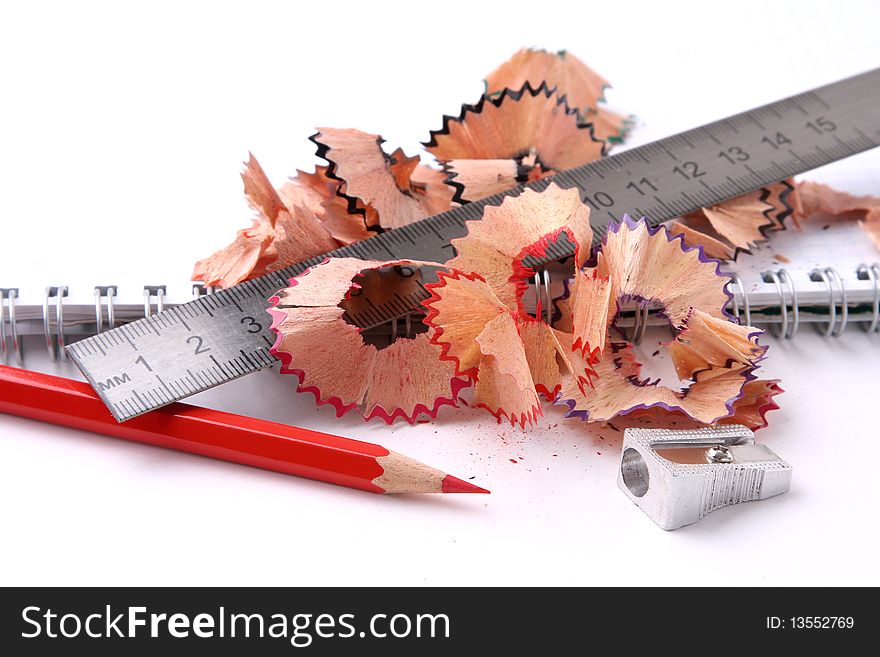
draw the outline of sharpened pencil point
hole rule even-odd
[[[460,479],[451,475],[447,475],[442,482],[442,493],[474,493],[489,494],[490,491]]]

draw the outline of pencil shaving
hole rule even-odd
[[[668,225],[672,234],[681,234],[687,246],[701,246],[709,257],[725,260],[735,260],[740,252],[750,253],[756,245],[767,241],[769,232],[784,229],[784,222],[789,216],[793,216],[793,183],[786,181],[760,189],[713,206],[707,207],[671,221]]]
[[[609,324],[612,318],[609,312],[612,290],[612,285],[609,276],[600,276],[598,271],[594,270],[588,272],[578,269],[575,273],[570,304],[570,326],[574,339],[572,350],[579,350],[588,363],[594,363],[604,348]]]
[[[484,95],[476,105],[463,105],[459,117],[443,116],[443,128],[431,132],[429,141],[424,144],[427,151],[443,162],[449,175],[448,182],[455,190],[455,201],[477,200],[484,191],[503,191],[521,183],[536,180],[559,171],[595,161],[605,154],[606,143],[594,135],[593,127],[579,118],[577,111],[569,107],[563,97],[544,84],[533,87],[527,84],[516,90],[506,89],[496,96]]]
[[[684,328],[667,346],[679,378],[683,380],[692,379],[705,380],[729,370],[740,370],[753,369],[766,351],[766,347],[757,344],[757,337],[761,332],[751,327],[740,325],[724,319],[719,319],[697,309],[692,309]],[[722,363],[726,366],[722,369],[717,366]]]
[[[440,359],[454,364],[456,375],[466,376],[475,381],[474,406],[486,409],[500,421],[505,417],[514,425],[533,424],[542,413],[538,391],[550,398],[554,398],[562,384],[556,356],[562,352],[561,342],[549,326],[508,307],[496,297],[491,287],[477,274],[453,270],[439,273],[439,282],[427,286],[432,295],[424,304],[429,309],[425,322],[432,328],[431,341],[440,348]]]
[[[503,312],[487,324],[476,339],[483,356],[475,386],[475,406],[485,408],[500,421],[504,416],[514,425],[534,424],[542,412],[536,388],[515,319],[511,312]]]
[[[550,243],[563,232],[576,248],[574,259],[579,266],[588,258],[592,239],[592,228],[589,221],[590,209],[581,202],[577,189],[564,190],[552,183],[542,192],[526,189],[519,196],[506,198],[500,206],[487,206],[480,221],[467,221],[468,236],[451,241],[458,255],[447,262],[449,266],[467,272],[478,272],[488,283],[497,297],[507,306],[524,314],[521,296],[534,272],[522,263],[526,256],[543,256]]]
[[[734,412],[732,416],[721,420],[719,424],[742,424],[754,431],[768,426],[766,416],[769,411],[780,409],[773,397],[785,391],[779,386],[780,380],[765,380],[760,379],[749,381],[744,385],[742,397],[733,403]]]
[[[543,178],[548,172],[538,163],[534,163],[535,156],[530,154],[518,161],[514,159],[455,159],[443,163],[447,183],[455,191],[456,199],[460,202],[470,202],[503,192],[525,182],[530,182]]]
[[[679,411],[700,422],[711,424],[731,415],[733,411],[733,403],[741,397],[746,378],[738,371],[725,369],[704,380],[697,381],[684,391],[676,390],[645,379],[640,378],[641,366],[632,351],[632,344],[612,342],[596,363],[592,366],[596,374],[593,388],[585,394],[573,379],[567,379],[563,384],[559,399],[568,409],[566,416],[594,422],[606,422],[620,415],[626,415],[638,410],[656,408],[666,411]]]
[[[211,256],[196,263],[192,278],[210,286],[229,287],[249,278],[260,276],[335,248],[336,243],[317,217],[305,206],[287,206],[273,187],[255,157],[251,154],[242,174],[246,198],[257,215],[251,228],[239,231],[234,242]]]
[[[597,110],[584,112],[581,119],[593,126],[594,135],[599,139],[605,141],[611,145],[623,143],[632,129],[635,117],[623,115],[600,106]]]
[[[520,316],[518,326],[520,335],[536,390],[543,395],[547,401],[554,401],[562,387],[562,375],[560,364],[569,372],[575,372],[575,365],[568,356],[571,349],[571,335],[551,327],[544,322],[527,316]],[[578,373],[578,382],[582,387],[588,385],[593,371],[585,368],[583,372]]]
[[[356,212],[358,202],[375,210],[380,228],[397,228],[449,209],[452,201],[452,193],[443,182],[443,174],[432,175],[428,167],[420,165],[418,156],[407,158],[399,148],[391,157],[383,151],[381,145],[383,141],[379,136],[352,129],[321,128],[311,139],[318,145],[318,154],[329,162],[327,175],[341,183],[337,194],[349,200],[349,209]]]
[[[327,176],[327,166],[316,166],[314,173],[298,171],[294,178],[284,183],[278,190],[279,196],[288,208],[304,207],[320,219],[324,227],[339,244],[346,245],[377,234],[367,229],[368,225],[378,224],[375,211],[358,206],[356,213],[348,211],[349,201],[337,194],[341,184]]]
[[[318,165],[313,173],[306,172],[297,170],[295,177],[285,182],[278,190],[278,195],[286,207],[303,207],[309,209],[316,215],[320,213],[323,204],[334,197],[338,183],[326,176],[326,167]]]
[[[376,262],[347,258],[328,259],[291,280],[290,286],[271,299],[272,329],[277,335],[272,351],[282,362],[282,373],[297,375],[299,381],[298,392],[311,392],[319,405],[332,404],[339,416],[354,410],[367,420],[378,417],[390,424],[398,417],[411,424],[422,414],[434,419],[442,405],[455,405],[460,389],[468,383],[466,379],[456,377],[454,364],[440,361],[440,348],[429,342],[427,334],[422,333],[413,338],[399,338],[383,350],[365,342],[358,328],[346,322],[340,302],[364,284],[358,277],[363,272],[396,265],[418,266],[426,263],[411,261]]]
[[[232,244],[195,264],[193,278],[210,286],[225,287],[281,269],[312,256],[374,236],[384,228],[395,228],[449,209],[456,203],[475,200],[598,158],[604,151],[604,139],[621,139],[627,120],[598,106],[607,83],[571,54],[523,50],[489,76],[488,92],[477,106],[466,106],[458,120],[460,128],[483,135],[465,142],[455,158],[446,153],[456,139],[448,133],[449,116],[442,130],[431,134],[443,142],[435,154],[445,161],[443,170],[423,165],[418,156],[407,156],[400,148],[389,155],[382,150],[382,138],[361,131],[324,128],[312,138],[328,165],[316,167],[314,173],[300,171],[275,191],[255,158],[251,155],[243,175],[249,202],[258,214],[251,227],[238,232]],[[566,105],[565,94],[577,105],[571,109]]]
[[[552,400],[563,386],[559,362],[584,386],[592,372],[586,364],[581,370],[567,358],[573,338],[526,314],[521,302],[526,281],[533,273],[523,262],[524,257],[543,255],[551,241],[563,232],[576,247],[575,261],[581,263],[588,257],[592,231],[589,222],[589,209],[574,190],[563,190],[552,183],[544,192],[526,190],[520,196],[507,198],[500,206],[486,208],[482,220],[467,222],[468,235],[453,242],[459,254],[447,263],[453,272],[439,274],[439,283],[426,286],[433,295],[423,303],[429,311],[425,321],[432,328],[431,341],[441,347],[441,358],[455,363],[456,373],[475,379],[475,405],[486,409],[500,420],[506,417],[513,425],[533,424],[542,413],[538,392]]]
[[[629,127],[629,120],[603,107],[605,90],[611,85],[606,80],[573,55],[565,51],[553,52],[524,48],[515,53],[512,57],[489,74],[485,81],[487,95],[496,95],[507,89],[519,89],[528,84],[535,88],[543,83],[565,96],[570,106],[576,109],[584,119],[594,125],[597,137],[604,140],[622,141]]]
[[[621,223],[611,225],[605,243],[598,255],[597,271],[600,275],[609,276],[614,296],[618,301],[633,300],[643,305],[655,301],[662,305],[666,316],[674,328],[680,329],[684,326],[692,308],[698,308],[717,317],[725,317],[723,309],[730,297],[724,287],[729,279],[720,273],[718,262],[705,257],[701,249],[686,247],[679,238],[674,237],[663,227],[649,228],[645,221],[635,221],[625,215]]]
[[[426,286],[432,295],[424,304],[429,311],[425,321],[431,329],[430,341],[439,348],[441,360],[452,365],[457,376],[465,376],[476,383],[474,394],[474,406],[485,408],[499,420],[507,416],[512,424],[533,423],[541,413],[524,348],[519,337],[514,314],[495,295],[484,279],[477,274],[453,270],[438,273],[439,282]]]
[[[732,403],[733,415],[718,421],[716,425],[733,424],[744,425],[754,432],[769,425],[765,416],[770,412],[779,408],[773,397],[783,392],[778,380],[750,380],[744,385],[742,396]],[[606,423],[600,430],[604,434],[615,437],[624,429],[634,428],[693,429],[712,425],[695,420],[682,412],[655,407],[635,410],[628,414],[614,418],[610,423]],[[609,434],[608,429],[614,432]]]
[[[664,228],[650,229],[644,221],[634,222],[626,216],[620,224],[612,226],[593,269],[587,269],[575,280],[569,307],[575,338],[570,359],[576,366],[572,373],[578,375],[591,366],[595,373],[590,390],[586,388],[576,378],[570,377],[563,382],[559,400],[568,407],[568,416],[596,422],[606,422],[617,416],[653,408],[682,413],[702,423],[713,423],[732,414],[734,402],[742,397],[744,387],[766,349],[756,342],[761,331],[736,324],[727,318],[723,310],[728,298],[724,288],[729,279],[718,272],[718,262],[708,260],[700,249],[685,248],[680,238],[672,238]],[[641,367],[629,342],[598,337],[598,326],[609,327],[608,307],[612,298],[619,309],[622,301],[634,301],[640,305],[658,304],[677,334],[668,349],[684,389],[668,387],[642,377]],[[605,279],[610,283],[610,292],[605,289]]]
[[[865,195],[853,195],[833,188],[826,184],[810,181],[798,181],[797,188],[803,215],[808,218],[814,214],[823,213],[834,215],[840,215],[848,213],[864,213],[875,208],[880,208],[880,197]]]
[[[809,181],[798,182],[797,188],[803,216],[807,218],[819,214],[843,217],[847,216],[856,218],[877,247],[880,248],[880,197],[866,195],[860,196],[853,195],[834,189],[827,185]]]
[[[542,49],[522,48],[488,75],[485,80],[487,94],[499,93],[506,88],[520,88],[527,83],[536,86],[545,81],[551,88],[559,88],[566,94],[571,105],[581,111],[589,111],[597,108],[610,84],[607,80],[584,64],[581,60],[564,50],[552,53]]]

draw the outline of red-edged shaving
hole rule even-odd
[[[604,347],[610,321],[613,319],[613,313],[609,313],[613,289],[609,276],[600,276],[598,271],[577,269],[575,273],[569,305],[569,310],[571,321],[571,330],[574,339],[572,349],[580,351],[582,356],[590,363],[595,363]]]
[[[514,424],[532,424],[542,412],[537,391],[549,399],[554,399],[562,385],[560,362],[581,385],[586,385],[593,371],[586,365],[579,369],[568,358],[572,341],[571,337],[526,314],[522,304],[522,291],[531,271],[522,264],[526,255],[543,255],[551,239],[563,232],[576,247],[575,259],[581,263],[588,257],[592,230],[589,223],[589,208],[581,202],[577,192],[551,185],[541,193],[527,190],[518,196],[508,198],[499,206],[486,208],[482,221],[468,221],[468,235],[453,242],[459,254],[447,264],[453,271],[439,274],[439,282],[427,286],[433,296],[424,302],[429,311],[425,321],[432,328],[431,341],[440,346],[443,359],[455,363],[456,373],[476,379],[475,405],[486,408],[499,419],[506,417]]]
[[[329,259],[290,280],[290,286],[271,299],[272,330],[278,335],[271,351],[283,362],[282,372],[296,375],[299,379],[298,392],[312,392],[319,404],[332,404],[339,415],[355,410],[367,420],[378,417],[390,423],[399,417],[412,425],[421,414],[435,419],[441,405],[455,405],[460,389],[467,384],[467,379],[456,377],[454,364],[440,361],[440,348],[429,342],[427,334],[422,333],[413,338],[400,338],[383,350],[363,341],[359,329],[345,321],[340,302],[361,284],[353,281],[361,272],[397,265],[420,265],[412,261],[375,262],[348,258]]]
[[[592,228],[589,221],[590,210],[581,200],[576,189],[564,190],[553,183],[542,192],[526,189],[519,196],[506,198],[500,206],[489,206],[485,208],[482,220],[467,222],[468,235],[452,241],[458,255],[446,263],[451,267],[468,272],[478,272],[489,284],[496,295],[505,305],[525,313],[521,297],[527,281],[534,273],[522,263],[527,255],[541,256],[546,253],[546,247],[563,232],[576,247],[575,260],[579,267],[589,257],[592,238]]]

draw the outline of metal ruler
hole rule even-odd
[[[654,225],[876,146],[880,143],[880,68],[572,169],[527,186],[542,190],[552,181],[564,187],[579,189],[591,210],[595,244],[605,237],[609,220],[619,220],[624,213],[646,218]],[[268,329],[267,298],[288,284],[288,279],[329,256],[379,260],[406,258],[444,262],[454,255],[450,240],[466,235],[465,221],[480,219],[484,207],[521,192],[520,188],[472,203],[380,235],[80,341],[66,349],[117,419],[121,421],[273,364],[275,360],[268,350],[275,339]],[[417,289],[411,295],[371,309],[369,315],[351,318],[362,327],[391,319],[417,306],[422,297]],[[572,248],[563,239],[550,247],[544,260],[528,263],[535,266],[570,255]]]

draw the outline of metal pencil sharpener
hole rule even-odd
[[[764,445],[755,444],[753,432],[742,425],[725,425],[720,427],[689,430],[646,429],[626,429],[624,436],[617,484],[625,494],[663,529],[672,530],[695,522],[712,511],[738,503],[765,499],[789,491],[792,467]]]

